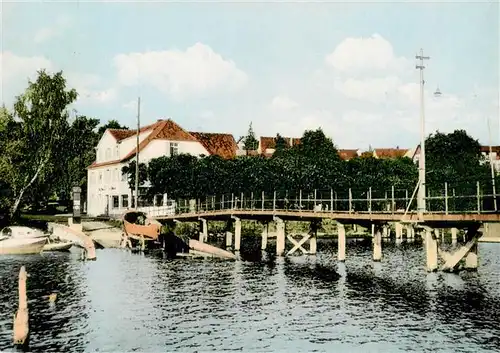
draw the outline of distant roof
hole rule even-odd
[[[358,156],[358,149],[339,149],[338,152],[339,155],[342,160],[349,160],[354,158]]]
[[[390,148],[376,148],[374,150],[378,158],[394,158],[403,157],[409,150],[410,149]]]
[[[211,155],[218,155],[223,158],[228,159],[232,158],[236,156],[237,145],[233,135],[229,134],[219,133],[190,132],[189,132],[189,133],[196,138]]]
[[[490,146],[481,146],[481,152],[488,153],[489,153],[490,147]],[[491,146],[491,148],[492,152],[500,153],[500,146]]]
[[[260,143],[261,153],[265,153],[266,149],[274,149],[276,145],[276,137],[266,137],[262,136],[264,137],[260,137]],[[290,147],[291,146],[293,142],[293,146],[300,144],[300,138],[285,137],[283,135],[282,137]]]

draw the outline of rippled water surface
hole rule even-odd
[[[478,273],[446,274],[426,274],[425,259],[421,244],[384,244],[384,260],[380,263],[372,263],[370,242],[349,242],[346,264],[336,264],[335,241],[320,242],[318,256],[277,259],[270,255],[259,261],[260,253],[242,253],[239,261],[231,262],[208,260],[165,260],[158,256],[132,254],[117,250],[99,250],[97,262],[79,262],[79,252],[0,258],[0,350],[11,350],[12,320],[17,305],[17,277],[20,266],[24,264],[29,274],[28,291],[30,314],[31,347],[32,352],[79,352],[83,351],[120,352],[165,352],[169,351],[202,352],[240,351],[253,352],[500,352],[500,244],[479,244],[480,266]],[[59,293],[56,305],[50,305],[47,296],[54,291]]]

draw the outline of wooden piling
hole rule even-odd
[[[17,313],[14,317],[13,334],[13,341],[14,345],[26,345],[28,341],[29,329],[29,321],[27,301],[27,284],[26,286],[27,278],[27,273],[25,267],[26,266],[22,266],[19,273],[19,304]]]

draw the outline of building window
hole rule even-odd
[[[170,154],[171,156],[178,155],[178,143],[171,142],[170,145]]]
[[[119,159],[119,147],[118,144],[115,148],[115,159]]]
[[[119,196],[112,196],[113,208],[119,208]]]
[[[99,172],[99,184],[102,184],[103,180],[103,177],[102,172]]]
[[[105,183],[108,184],[110,183],[110,171],[108,168],[106,171],[105,179]]]
[[[128,208],[128,195],[122,195],[122,207],[124,208]]]
[[[119,181],[119,172],[118,168],[115,168],[113,174],[113,181]]]

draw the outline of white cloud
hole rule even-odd
[[[263,111],[262,117],[254,124],[260,133],[271,134],[277,132],[293,136],[301,135],[305,129],[315,129],[319,127],[341,148],[396,147],[408,148],[416,145],[420,138],[420,86],[418,80],[418,72],[413,65],[413,52],[403,56],[397,56],[390,42],[379,35],[374,35],[368,38],[347,38],[341,41],[331,54],[325,55],[324,66],[313,71],[309,81],[298,81],[288,89],[294,96],[301,97],[301,105],[291,110],[283,109],[268,109]],[[434,97],[434,85],[432,74],[428,74],[424,91],[426,135],[437,131],[450,132],[456,129],[464,129],[475,138],[486,144],[488,135],[487,116],[491,119],[493,143],[499,144],[500,132],[498,112],[498,89],[472,88],[473,92],[459,94],[452,91],[455,87],[443,89],[440,97]],[[288,108],[286,97],[278,96],[273,99],[271,106]],[[476,92],[481,99],[474,97]]]
[[[34,39],[35,43],[39,44],[47,41],[54,38],[61,36],[64,32],[71,24],[71,18],[66,15],[60,15],[56,20],[51,26],[44,27],[38,30],[35,34]]]
[[[299,104],[287,96],[277,96],[275,97],[274,97],[271,103],[271,109],[280,111],[283,110],[290,110],[298,107],[300,105]]]
[[[49,70],[53,68],[53,65],[50,60],[42,56],[21,57],[9,51],[0,52],[0,76],[2,79],[2,84],[5,85],[13,81],[14,79],[22,77],[23,80],[32,79],[36,76],[36,72],[41,69],[45,69]]]
[[[116,87],[102,88],[104,85],[101,78],[97,75],[93,74],[87,74],[71,72],[66,75],[68,87],[75,88],[79,95],[77,103],[80,105],[91,104],[98,104],[107,103],[115,100],[118,96],[118,91]]]
[[[199,96],[220,89],[236,90],[245,85],[248,79],[247,75],[237,67],[233,61],[225,59],[208,46],[201,43],[197,43],[183,51],[177,50],[155,51],[140,53],[119,54],[114,59],[114,63],[118,71],[118,78],[120,83],[126,86],[141,85],[149,85],[179,101],[192,96]]]
[[[407,70],[411,67],[411,62],[407,59],[403,57],[396,57],[391,43],[378,34],[374,34],[370,37],[366,38],[346,38],[338,45],[332,53],[326,56],[325,62],[339,72],[352,75],[365,74],[375,71],[392,72],[401,72]]]
[[[14,101],[15,96],[23,92],[27,86],[29,80],[34,80],[37,75],[37,71],[44,69],[50,70],[53,69],[53,65],[51,61],[42,56],[37,56],[25,57],[17,55],[9,51],[0,52],[0,76],[1,80],[0,91],[0,96],[3,104],[8,105]]]
[[[8,51],[0,53],[0,77],[2,81],[0,87],[0,96],[3,104],[9,105],[13,103],[16,96],[24,92],[27,87],[29,80],[34,81],[37,77],[37,72],[42,69],[46,69],[47,72],[52,73],[60,69],[55,64],[45,57],[41,56],[24,57]],[[103,83],[99,76],[91,74],[87,74],[71,72],[65,72],[64,74],[67,81],[67,86],[71,88],[75,88],[79,94],[77,103],[80,105],[91,103],[103,103],[108,102],[116,98],[117,94],[117,90],[113,87],[105,89],[101,88]]]

